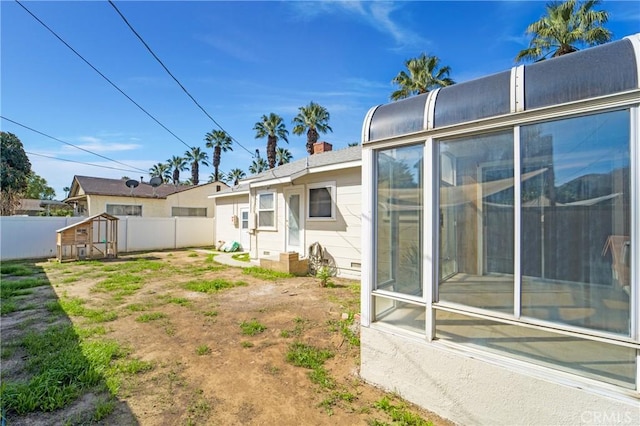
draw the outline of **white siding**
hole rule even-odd
[[[246,195],[223,197],[214,199],[215,205],[216,238],[216,242],[221,241],[227,242],[232,241],[241,241],[241,234],[240,221],[232,222],[231,219],[234,216],[240,217],[240,209],[249,208],[249,197],[247,193]]]

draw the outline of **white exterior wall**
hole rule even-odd
[[[337,272],[339,276],[350,278],[360,278],[361,248],[361,172],[359,167],[327,173],[316,174],[300,179],[298,183],[305,183],[305,217],[308,209],[307,184],[336,181],[336,221],[313,221],[305,220],[305,252],[309,246],[315,242],[319,242],[338,268]]]
[[[159,249],[171,249],[187,247],[193,247],[214,246],[215,238],[215,221],[210,218],[157,218],[123,217],[118,222],[118,251],[122,253],[126,252]],[[1,217],[0,222],[0,260],[55,257],[57,251],[56,230],[85,219],[84,217]]]
[[[226,242],[233,241],[241,242],[241,236],[240,221],[232,222],[231,217],[236,216],[240,219],[240,209],[249,208],[249,194],[244,195],[215,198],[216,241],[222,241]]]
[[[457,423],[469,425],[617,425],[640,425],[640,403],[636,399],[613,394],[606,396],[571,385],[558,383],[558,374],[554,374],[555,383],[540,376],[526,374],[505,367],[505,361],[498,365],[466,355],[440,345],[369,327],[361,327],[361,375],[364,380],[388,390],[399,393],[402,397]]]

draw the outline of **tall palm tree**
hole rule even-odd
[[[287,137],[288,133],[281,117],[274,113],[270,113],[270,116],[263,115],[260,121],[255,124],[254,129],[256,132],[256,139],[267,137],[267,146],[266,148],[268,164],[268,168],[274,168],[276,161],[276,153],[277,141],[281,139],[288,143]]]
[[[292,158],[292,155],[288,149],[280,147],[276,149],[276,159],[279,166],[290,162]]]
[[[313,146],[317,141],[320,133],[326,133],[333,130],[328,124],[330,117],[329,112],[322,106],[312,101],[309,105],[299,108],[299,112],[297,116],[293,118],[293,125],[294,123],[293,133],[297,135],[302,135],[305,131],[307,135],[307,141],[306,148],[309,155],[313,155]]]
[[[261,157],[258,157],[254,159],[252,163],[249,167],[249,172],[252,174],[257,174],[262,172],[268,169],[270,167],[265,159]]]
[[[150,177],[160,177],[163,183],[168,183],[171,178],[169,165],[165,163],[158,163],[154,165],[149,169]]]
[[[214,130],[205,134],[206,148],[213,148],[213,154],[212,161],[214,169],[215,179],[216,181],[220,180],[218,169],[220,164],[221,154],[223,152],[232,151],[232,139],[224,130]]]
[[[65,193],[65,198],[68,198],[69,196],[70,191],[70,187],[67,186],[63,188],[63,190]]]
[[[207,153],[203,151],[198,147],[192,147],[185,152],[185,157],[187,161],[191,163],[191,181],[193,185],[199,185],[199,165],[201,164],[207,166],[209,165],[208,161],[208,157]]]
[[[600,4],[600,0],[591,0],[580,2],[572,0],[561,2],[556,1],[546,5],[546,14],[537,21],[527,26],[526,33],[533,36],[528,48],[520,51],[515,60],[517,62],[529,59],[536,61],[544,59],[550,55],[555,57],[574,52],[585,46],[592,46],[609,42],[612,35],[610,31],[602,26],[608,21],[608,11],[594,11],[594,7]]]
[[[422,53],[419,57],[406,60],[405,65],[408,72],[402,71],[395,77],[393,78],[392,83],[400,86],[400,88],[391,94],[391,100],[397,100],[407,98],[413,95],[426,93],[437,88],[451,85],[456,83],[449,77],[451,70],[449,66],[440,67],[440,60],[438,57],[429,55]]]
[[[167,164],[172,171],[172,180],[174,185],[179,184],[180,172],[185,170],[187,167],[187,161],[184,157],[176,156],[172,156],[168,161],[167,159]]]
[[[233,182],[233,185],[238,185],[240,179],[243,179],[246,175],[246,174],[243,170],[238,168],[234,168],[229,171],[227,175],[229,182]]]

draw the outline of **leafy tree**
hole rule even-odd
[[[31,164],[24,150],[23,144],[18,137],[11,133],[7,132],[0,132],[0,192],[1,196],[0,203],[0,215],[12,215],[19,201],[21,194],[27,189],[29,176],[31,172]]]
[[[52,187],[48,186],[47,181],[42,177],[38,175],[34,172],[31,172],[28,177],[28,182],[27,187],[23,195],[24,198],[44,200],[53,200],[55,197],[55,191]]]
[[[243,170],[238,168],[233,168],[235,169],[230,170],[227,176],[229,181],[229,182],[233,182],[233,185],[238,185],[240,179],[243,179],[246,175],[246,174]]]
[[[322,106],[312,101],[309,105],[299,108],[299,112],[297,116],[293,118],[293,133],[297,135],[301,135],[306,132],[307,138],[306,148],[309,155],[313,155],[313,146],[317,141],[320,133],[326,133],[333,130],[328,124],[330,117],[329,112]]]
[[[437,88],[456,84],[449,76],[451,70],[449,66],[440,67],[440,60],[438,57],[429,55],[422,53],[419,57],[406,60],[405,65],[408,72],[402,71],[391,81],[401,87],[391,94],[391,100],[397,100],[407,98],[414,95],[426,93]]]
[[[221,180],[218,170],[220,163],[222,152],[232,151],[232,139],[227,133],[221,130],[214,130],[205,135],[206,145],[207,148],[213,148],[213,154],[212,161],[214,169],[215,181]]]
[[[252,163],[249,167],[249,172],[252,174],[257,174],[269,169],[269,165],[265,159],[261,157],[258,157],[254,159]]]
[[[185,158],[178,156],[172,156],[168,161],[167,159],[167,164],[172,172],[172,180],[174,185],[178,184],[180,180],[180,172],[186,170],[187,166],[187,161]]]
[[[292,158],[292,155],[288,149],[284,148],[277,148],[276,151],[276,159],[279,166],[290,162]]]
[[[254,129],[256,132],[256,139],[267,137],[267,146],[266,148],[268,164],[268,168],[274,168],[276,161],[276,153],[277,141],[281,139],[288,143],[287,137],[288,133],[281,117],[274,113],[270,113],[270,116],[263,115],[260,121],[255,124]]]
[[[165,163],[158,163],[154,165],[149,169],[150,177],[160,177],[164,183],[168,183],[171,179],[170,166]]]
[[[608,11],[594,11],[594,7],[600,4],[600,0],[591,0],[580,2],[573,0],[569,0],[562,2],[554,1],[546,5],[546,13],[537,21],[527,26],[526,33],[533,36],[528,48],[521,50],[514,61],[519,62],[526,60],[542,60],[549,56],[554,57],[560,56],[577,51],[581,47],[598,45],[610,41],[612,35],[610,31],[602,26],[608,21]]]
[[[185,154],[186,159],[191,165],[191,182],[195,185],[199,185],[199,165],[209,166],[207,153],[201,150],[200,147],[191,147],[191,149],[186,151]]]

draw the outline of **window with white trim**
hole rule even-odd
[[[257,207],[256,209],[258,217],[258,229],[276,229],[276,192],[263,192],[257,194]]]
[[[110,204],[106,204],[106,213],[116,216],[142,216],[142,205],[130,205]]]
[[[335,181],[331,182],[324,182],[307,185],[308,196],[307,197],[308,202],[307,219],[312,220],[335,220],[336,216],[336,205],[335,201],[336,187]]]
[[[172,217],[182,216],[183,217],[207,217],[207,207],[177,207],[173,206],[172,209]]]

